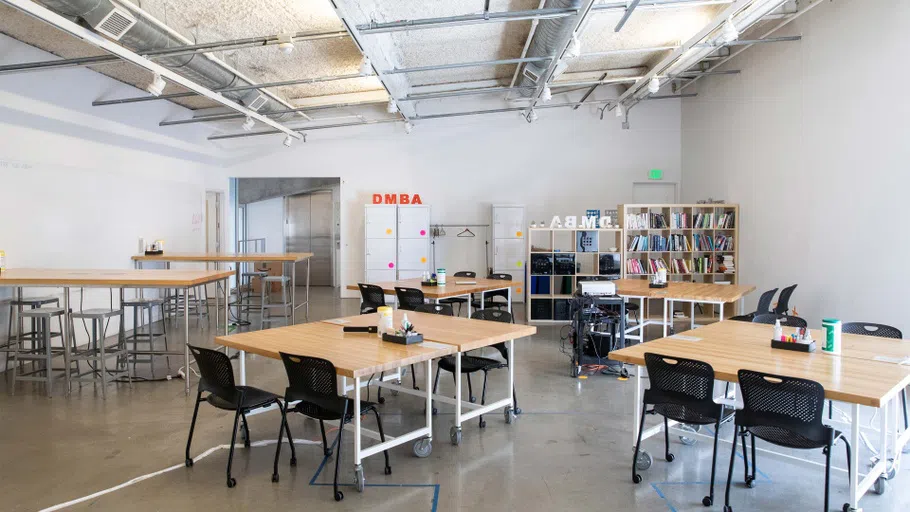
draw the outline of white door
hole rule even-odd
[[[397,207],[393,205],[369,205],[365,207],[365,238],[370,239],[395,239],[397,227]]]
[[[430,226],[430,208],[427,206],[399,206],[398,211],[398,239],[428,239]]]
[[[393,239],[368,239],[366,242],[366,270],[390,270],[394,272],[397,266],[396,257],[396,241]]]
[[[398,266],[399,270],[414,270],[422,272],[429,269],[429,245],[426,239],[421,239],[400,239],[398,243],[399,247],[398,252]]]
[[[524,207],[493,207],[493,239],[500,239],[523,238],[525,229],[524,226]]]

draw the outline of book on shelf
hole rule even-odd
[[[714,229],[714,213],[696,213],[694,220],[694,229]]]
[[[733,255],[717,255],[717,268],[719,272],[726,274],[735,274],[735,264]]]
[[[637,236],[632,237],[628,246],[628,252],[647,252],[649,245],[649,237],[647,236],[635,235]]]
[[[691,263],[684,259],[679,258],[675,258],[671,260],[671,272],[674,274],[690,274],[692,266]]]
[[[687,236],[679,234],[674,235],[670,235],[668,243],[669,251],[678,252],[687,252],[691,251],[691,247]]]
[[[725,212],[719,216],[716,227],[719,229],[733,229],[735,226],[735,212],[731,211],[729,212]]]
[[[629,258],[626,262],[626,273],[630,275],[641,275],[647,273],[644,271],[645,267],[641,260]]]
[[[659,269],[666,269],[669,273],[669,268],[663,258],[650,258],[649,261],[649,265],[650,271],[649,273],[653,274],[657,273]]]
[[[718,235],[715,241],[715,251],[734,251],[734,237],[730,236]]]
[[[650,214],[646,212],[637,214],[631,213],[626,214],[626,229],[635,230],[647,230],[650,225]]]
[[[712,258],[708,256],[694,257],[692,261],[693,268],[695,273],[703,273],[707,274],[713,272]]]
[[[687,213],[672,213],[670,220],[671,229],[685,229],[689,228],[689,218]]]
[[[668,226],[665,218],[663,214],[657,213],[651,215],[650,226],[651,229],[666,229]]]
[[[712,251],[714,247],[714,239],[711,235],[703,234],[699,234],[697,233],[693,235],[693,242],[696,251]]]

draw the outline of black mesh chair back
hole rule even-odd
[[[358,283],[362,298],[361,311],[362,314],[376,312],[377,307],[385,306],[385,294],[382,288],[378,286],[369,284]]]
[[[689,423],[706,424],[716,422],[718,406],[713,402],[714,372],[712,365],[700,361],[649,353],[645,353],[645,360],[651,387],[645,391],[644,401],[648,404],[653,404],[658,413],[673,420]]]
[[[774,325],[779,318],[781,326],[797,328],[808,327],[807,321],[802,318],[793,316],[785,316],[773,313],[765,314],[756,315],[752,320],[753,323],[767,324]]]
[[[306,356],[294,355],[281,352],[280,355],[284,364],[289,382],[288,395],[296,395],[315,399],[324,398],[337,398],[336,375],[336,370],[333,364],[328,360]]]
[[[399,309],[413,311],[419,306],[425,303],[425,298],[423,292],[419,289],[413,288],[395,287],[396,294],[399,305]]]
[[[502,297],[508,299],[509,295],[508,290],[493,290],[495,291],[485,292],[484,294],[485,300],[489,301],[495,297]],[[501,273],[488,274],[487,278],[491,280],[498,280],[511,281],[513,277],[511,274]]]
[[[832,441],[833,430],[822,423],[825,400],[823,387],[818,383],[810,380],[774,375],[748,370],[738,370],[738,378],[744,404],[744,408],[736,413],[736,424],[747,428],[760,438],[778,445],[796,448],[821,448]]]
[[[471,316],[471,318],[476,320],[493,321],[505,323],[513,323],[513,318],[511,313],[495,309],[476,310]],[[508,361],[508,351],[505,343],[501,342],[493,345],[492,346],[497,349],[505,360]]]
[[[476,272],[470,271],[459,271],[454,274],[453,273],[453,277],[458,278],[476,278]]]
[[[862,322],[850,322],[842,324],[842,333],[864,335],[898,339],[903,339],[902,332],[897,328],[882,324]]]
[[[781,290],[778,300],[777,305],[772,312],[783,315],[789,311],[789,301],[797,285],[795,284]]]
[[[232,404],[237,404],[239,399],[239,391],[235,384],[232,365],[228,356],[222,352],[190,345],[188,346],[196,361],[201,376],[200,389],[211,393],[225,402]]]
[[[421,304],[415,308],[415,312],[434,314],[448,316],[454,316],[454,308],[449,304]]]
[[[762,293],[759,299],[755,314],[766,314],[771,312],[771,306],[774,296],[777,292],[779,288],[775,288]]]

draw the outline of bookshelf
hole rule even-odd
[[[734,204],[625,204],[618,207],[618,218],[624,229],[624,277],[647,279],[661,266],[666,266],[670,281],[738,284],[739,260],[739,206]],[[713,306],[705,305],[704,314],[711,316],[715,314]]]
[[[543,323],[569,322],[569,303],[579,280],[611,277],[618,278],[622,276],[624,261],[624,238],[622,227],[600,229],[560,228],[530,228],[527,265],[526,308],[528,322]]]

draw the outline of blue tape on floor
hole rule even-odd
[[[665,501],[668,507],[671,512],[677,512],[677,511],[670,501],[663,493],[660,489],[657,484],[651,484],[651,486],[655,491],[658,495],[660,497]]]

